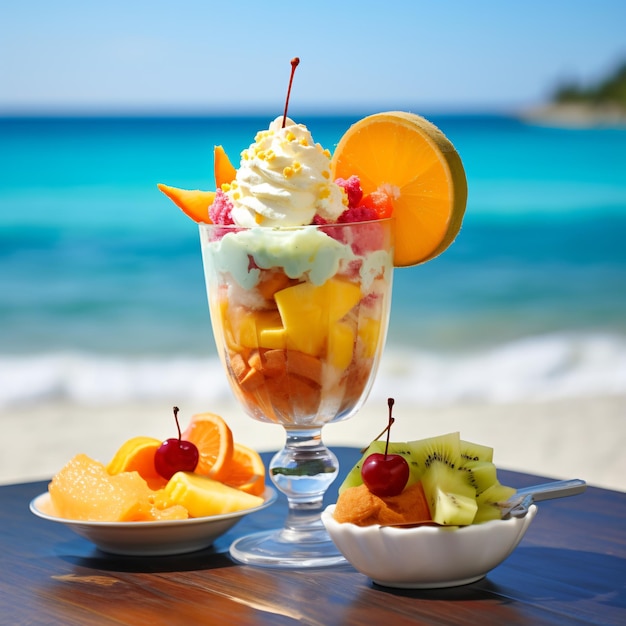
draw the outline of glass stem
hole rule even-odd
[[[277,488],[288,497],[289,512],[283,533],[284,539],[290,541],[314,540],[317,533],[325,534],[320,518],[324,495],[330,485],[337,477],[339,464],[337,458],[324,444],[321,437],[321,428],[311,430],[287,430],[286,445],[273,457],[269,467],[271,479]]]

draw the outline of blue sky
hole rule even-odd
[[[0,113],[59,112],[165,112],[282,111],[292,56],[301,57],[292,92],[292,107],[302,111],[372,110],[381,107],[413,107],[425,111],[510,110],[537,104],[548,98],[555,84],[571,79],[585,83],[607,74],[626,56],[626,0],[528,0],[523,2],[486,0],[424,1],[285,1],[115,0],[89,2],[84,0],[26,0],[0,3]]]

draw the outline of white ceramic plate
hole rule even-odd
[[[103,551],[115,554],[137,556],[160,556],[182,554],[206,548],[244,517],[259,511],[269,506],[276,500],[277,494],[273,488],[266,487],[263,504],[254,508],[227,514],[181,520],[138,522],[96,522],[68,520],[55,515],[48,491],[31,500],[30,507],[31,512],[43,519],[63,524],[90,541]]]
[[[480,524],[463,527],[443,527],[425,526],[413,528],[395,528],[376,525],[361,527],[348,523],[339,523],[333,517],[334,505],[330,505],[322,514],[322,520],[334,543],[347,560],[359,571],[379,585],[402,588],[441,588],[467,584],[479,580],[508,557],[521,540],[537,512],[537,505],[532,505],[525,517],[491,521]]]

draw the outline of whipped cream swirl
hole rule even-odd
[[[271,123],[268,130],[258,132],[252,145],[241,153],[241,162],[236,178],[226,191],[233,205],[232,216],[236,225],[243,227],[283,227],[310,225],[316,213],[328,221],[335,221],[346,208],[345,192],[331,180],[330,155],[320,144],[316,144],[307,128],[287,118],[283,129],[283,117],[279,116]]]

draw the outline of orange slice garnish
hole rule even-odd
[[[214,147],[214,172],[216,188],[220,188],[224,184],[230,183],[235,179],[237,171],[230,161],[229,158],[221,145],[219,145]]]
[[[197,223],[212,223],[209,214],[209,209],[215,198],[215,192],[211,191],[182,189],[160,183],[156,186],[189,217]],[[230,161],[222,146],[214,146],[214,172],[216,188],[220,188],[224,184],[232,182],[236,176],[236,170]]]
[[[265,488],[265,468],[262,460],[259,454],[254,450],[242,444],[235,442],[233,455],[228,468],[228,472],[223,480],[225,484],[239,489],[253,495],[263,496]]]
[[[195,190],[188,190],[170,186],[160,183],[156,186],[185,213],[189,217],[193,220],[200,223],[212,223],[209,214],[209,208],[215,197],[215,192],[211,191]]]
[[[147,482],[151,489],[158,489],[164,486],[168,481],[159,475],[155,467],[154,458],[157,449],[161,446],[162,442],[155,438],[144,436],[138,436],[130,439],[123,443],[106,467],[107,472],[112,475],[116,475],[125,472],[137,471],[143,479]]]
[[[182,439],[192,442],[197,446],[199,453],[199,461],[195,469],[196,473],[208,476],[220,482],[228,476],[229,468],[233,455],[234,445],[232,432],[224,419],[214,413],[201,413],[193,416],[187,428],[182,434]]]
[[[460,229],[467,201],[467,182],[462,162],[453,145],[437,127],[420,116],[410,113],[394,111],[367,116],[352,125],[340,140],[332,158],[331,167],[334,178],[348,178],[352,175],[359,177],[364,194],[381,191],[388,194],[393,205],[393,217],[395,221],[395,242],[394,265],[398,267],[414,265],[428,261],[443,252],[453,241]]]

